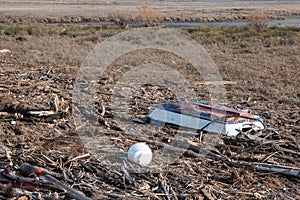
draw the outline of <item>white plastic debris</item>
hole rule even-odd
[[[7,49],[1,49],[0,52],[0,54],[11,53],[11,50]]]
[[[208,102],[204,102],[196,101],[194,102],[182,101],[164,104],[163,104],[158,107],[151,113],[147,117],[148,119],[161,122],[173,124],[181,127],[186,127],[202,131],[212,132],[229,136],[237,136],[241,132],[248,130],[252,130],[257,131],[261,130],[265,128],[263,122],[262,118],[256,115],[237,110],[221,105]]]
[[[152,152],[148,145],[144,143],[136,143],[129,148],[128,153],[128,160],[132,162],[142,166],[146,166],[146,165],[150,164],[150,163],[152,159]]]

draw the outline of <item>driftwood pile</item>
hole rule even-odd
[[[273,177],[275,181],[287,180],[295,185],[299,185],[300,171],[299,164],[300,148],[298,140],[292,135],[277,131],[273,127],[254,134],[251,130],[241,133],[238,137],[218,136],[218,141],[211,147],[204,138],[209,137],[210,133],[197,132],[192,134],[190,130],[179,130],[175,127],[166,126],[159,130],[157,135],[146,137],[138,137],[134,135],[127,134],[111,120],[110,109],[100,104],[100,110],[91,109],[85,112],[99,117],[99,130],[107,134],[108,139],[121,141],[123,147],[128,147],[135,142],[146,142],[153,149],[165,148],[171,152],[182,154],[178,159],[167,165],[146,168],[142,170],[138,167],[125,164],[121,167],[114,167],[84,150],[74,154],[52,149],[44,150],[40,147],[24,146],[16,150],[9,150],[13,146],[7,139],[3,141],[10,147],[1,144],[1,164],[0,189],[4,199],[106,199],[110,198],[123,199],[184,199],[197,198],[201,199],[232,198],[242,195],[260,199],[275,197],[286,199],[295,199],[299,195],[296,188],[275,188],[271,190],[258,186],[263,184],[263,180],[267,177]],[[2,137],[6,135],[5,129],[12,129],[17,134],[18,129],[13,127],[24,122],[54,124],[70,116],[69,108],[61,109],[63,104],[56,94],[49,98],[50,109],[38,110],[27,110],[29,108],[15,107],[7,102],[2,108],[0,117],[2,122],[6,122],[6,126],[0,130]],[[55,137],[49,140],[59,140],[59,138],[69,139],[79,142],[71,136],[65,136],[57,128]],[[147,85],[143,90],[153,92],[153,88],[157,91],[165,91],[156,87]],[[171,137],[177,134],[193,137]],[[135,105],[135,110],[140,106]],[[295,125],[295,131],[299,131]]]
[[[121,199],[250,199],[298,199],[300,195],[299,189],[300,183],[300,154],[299,133],[300,129],[299,112],[299,104],[288,105],[272,103],[279,109],[273,112],[265,111],[265,104],[273,100],[266,101],[255,99],[260,104],[261,110],[257,108],[249,111],[264,117],[267,129],[257,133],[250,131],[242,133],[237,137],[216,136],[216,141],[211,142],[209,133],[191,131],[169,126],[160,127],[158,131],[154,133],[146,129],[143,124],[135,124],[134,128],[145,131],[144,137],[139,137],[123,131],[126,126],[120,127],[113,119],[114,114],[109,101],[112,91],[107,78],[100,84],[100,91],[94,108],[83,105],[76,111],[98,118],[97,131],[103,133],[102,139],[110,142],[117,148],[122,150],[126,158],[126,152],[133,143],[140,142],[146,142],[154,152],[164,148],[170,152],[179,153],[178,157],[167,164],[152,163],[149,167],[142,168],[128,163],[126,159],[115,167],[100,155],[93,154],[83,145],[73,121],[71,99],[72,83],[77,69],[57,67],[38,67],[20,68],[6,62],[0,73],[0,194],[0,199]],[[147,85],[136,90],[128,101],[130,116],[126,117],[131,121],[133,117],[142,117],[149,113],[153,108],[152,104],[158,104],[176,100],[175,96],[165,88],[158,85]],[[252,100],[242,101],[239,94],[233,95],[232,104],[240,108],[251,107]],[[109,155],[109,149],[102,148],[102,153]],[[205,92],[201,92],[204,98],[208,96]],[[255,98],[254,91],[250,97]],[[240,87],[237,83],[234,87]]]

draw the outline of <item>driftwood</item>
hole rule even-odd
[[[66,116],[69,110],[69,107],[64,106],[65,104],[63,99],[59,100],[58,96],[56,94],[52,94],[49,98],[49,102],[48,103],[50,107],[49,109],[41,109],[29,107],[27,107],[23,105],[19,105],[19,104],[15,105],[15,103],[10,100],[4,102],[0,102],[1,107],[0,108],[0,119],[40,119],[38,118],[45,119],[57,119],[62,118]]]
[[[191,156],[198,157],[202,157],[205,155],[213,158],[219,160],[221,160],[228,165],[239,167],[247,167],[253,169],[270,172],[277,173],[282,175],[286,175],[295,177],[300,178],[300,168],[291,167],[287,166],[273,165],[264,163],[239,161],[233,160],[229,158],[224,155],[215,153],[210,150],[193,145],[181,140],[176,140],[175,139],[173,143],[171,143],[172,145],[168,145],[164,143],[156,141],[152,141],[147,139],[140,139],[143,141],[148,143],[157,145],[165,148],[171,151],[185,153]],[[175,144],[176,144],[176,146],[172,146]],[[186,150],[191,150],[189,151]]]
[[[27,119],[32,117],[37,118],[61,118],[65,116],[66,114],[66,112],[64,112],[58,111],[58,112],[50,110],[42,110],[38,111],[30,111],[23,113],[14,113],[4,112],[0,112],[0,119]]]
[[[253,169],[265,171],[272,172],[284,175],[293,176],[299,178],[300,178],[300,168],[291,167],[287,166],[273,165],[264,163],[252,162],[246,162],[236,161],[229,158],[224,155],[216,154],[206,149],[192,145],[188,148],[188,149],[198,154],[204,154],[208,156],[212,157],[216,159],[223,159],[225,163],[229,165],[240,166],[245,166],[249,167]],[[179,142],[183,144],[185,143],[182,141],[177,141]]]
[[[6,180],[11,180],[16,181],[22,183],[40,184],[50,184],[46,181],[33,178],[19,176],[10,171],[6,169],[0,169],[0,171],[1,175],[5,177],[6,178],[8,179]]]
[[[30,111],[27,113],[33,116],[40,117],[47,117],[55,115],[59,114],[57,113],[59,112],[55,111],[49,110],[51,111]]]
[[[74,199],[79,200],[91,200],[72,188],[61,182],[56,179],[47,173],[47,170],[41,174],[37,174],[37,171],[42,169],[28,164],[27,163],[23,163],[20,167],[20,173],[24,175],[28,176],[32,174],[38,175],[38,178],[31,178],[27,177],[19,176],[11,172],[7,169],[0,169],[1,176],[5,177],[7,184],[0,184],[4,186],[1,187],[2,190],[8,190],[4,188],[6,187],[10,187],[8,189],[12,187],[11,183],[8,181],[13,181],[16,183],[28,183],[34,185],[40,185],[65,191],[67,196]],[[25,191],[24,193],[29,193]]]
[[[91,199],[82,194],[77,191],[64,183],[61,182],[47,173],[47,170],[31,165],[27,163],[23,163],[20,167],[20,173],[25,176],[28,176],[32,174],[35,174],[39,176],[39,178],[44,180],[48,183],[55,185],[59,188],[63,190],[67,193],[66,195],[70,198],[72,198],[78,200],[89,200]]]
[[[11,53],[11,50],[7,49],[1,49],[0,51],[0,55],[1,54]]]
[[[230,164],[241,165],[245,166],[249,166],[249,167],[254,169],[259,170],[276,173],[283,175],[286,175],[295,177],[300,178],[300,168],[290,167],[288,166],[274,165],[263,163],[251,162],[253,163],[241,162],[231,161]]]
[[[202,85],[233,85],[238,83],[234,81],[206,81],[204,82],[198,82],[195,84]]]

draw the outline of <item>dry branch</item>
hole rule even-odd
[[[42,173],[38,173],[38,169],[42,169],[35,166],[33,166],[27,163],[23,163],[20,167],[20,173],[24,175],[24,176],[28,176],[32,174],[40,175],[39,176],[39,178],[41,178],[45,180],[47,182],[54,185],[63,190],[67,192],[67,194],[66,195],[71,198],[78,200],[89,200],[91,199],[87,197],[77,191],[64,183],[63,183],[56,179],[46,172],[42,171]]]
[[[176,146],[168,145],[165,144],[160,142],[147,140],[148,139],[142,139],[146,142],[161,146],[171,151],[180,152],[185,153],[186,152],[190,155],[197,157],[201,157],[205,155],[213,158],[217,160],[222,160],[228,165],[232,165],[238,167],[242,167],[240,166],[247,167],[253,169],[265,171],[272,172],[284,175],[293,176],[299,178],[300,178],[300,169],[298,168],[286,166],[279,166],[263,163],[251,162],[239,161],[233,160],[221,154],[217,154],[207,149],[192,145],[180,140],[176,140]],[[190,150],[194,153],[188,152],[186,151]]]
[[[28,114],[38,117],[46,117],[53,116],[58,114],[58,112],[50,110],[51,111],[29,111]]]
[[[81,155],[80,155],[74,158],[73,158],[65,163],[65,165],[69,164],[70,162],[74,162],[74,161],[84,158],[89,157],[92,155],[89,153]]]

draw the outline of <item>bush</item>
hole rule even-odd
[[[267,27],[268,23],[268,18],[265,14],[259,13],[255,13],[251,14],[248,18],[247,16],[247,26],[254,28],[257,32],[260,32]]]
[[[138,6],[137,8],[139,12],[138,21],[139,21],[141,26],[154,26],[159,23],[163,20],[163,16],[160,14],[155,12],[146,5],[142,5],[144,6]]]

